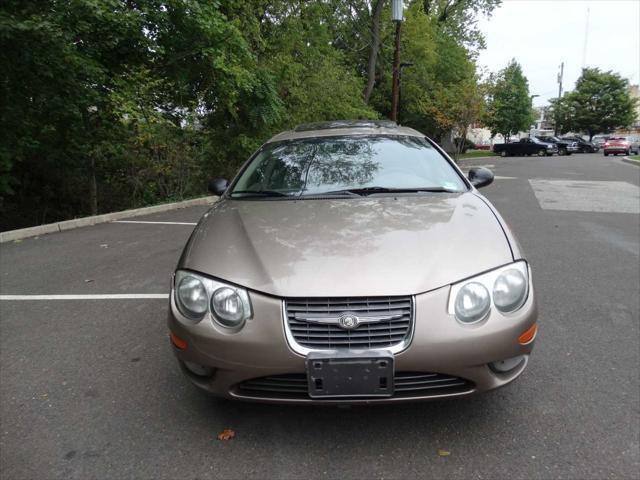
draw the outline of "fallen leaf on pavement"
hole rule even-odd
[[[229,429],[225,429],[219,434],[218,434],[217,438],[222,441],[227,441],[232,439],[235,437],[235,433],[233,430]]]
[[[448,456],[452,453],[451,452],[446,450],[440,449],[438,449],[438,455],[441,456]]]

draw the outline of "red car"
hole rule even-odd
[[[632,149],[630,141],[624,137],[612,137],[607,140],[604,144],[603,149],[604,156],[608,156],[610,154],[616,155],[621,154],[629,155]]]

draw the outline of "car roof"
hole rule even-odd
[[[424,135],[413,129],[399,125],[395,122],[387,120],[337,120],[326,122],[317,122],[298,125],[294,129],[282,132],[269,139],[266,143],[271,143],[280,141],[297,139],[323,137],[342,136],[373,135],[398,135],[405,136],[424,137]]]

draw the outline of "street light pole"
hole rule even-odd
[[[392,20],[396,23],[395,38],[395,45],[393,65],[392,96],[391,121],[397,121],[398,117],[399,95],[400,58],[401,32],[401,28],[403,17],[403,4],[402,0],[392,0]]]

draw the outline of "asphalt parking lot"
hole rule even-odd
[[[169,276],[194,225],[207,208],[198,207],[131,219],[134,223],[108,223],[0,245],[0,477],[8,479],[47,478],[443,478],[636,478],[640,469],[639,297],[640,285],[640,169],[599,153],[566,157],[477,159],[464,165],[492,165],[498,179],[483,191],[514,229],[532,265],[540,312],[540,332],[529,368],[518,381],[504,389],[464,399],[379,407],[286,407],[215,400],[199,392],[183,378],[171,352],[167,336],[166,317]],[[235,439],[222,443],[216,436],[225,428],[236,431]],[[133,298],[92,298],[105,293]],[[55,295],[78,295],[73,299],[58,299]]]

